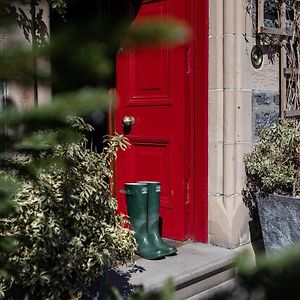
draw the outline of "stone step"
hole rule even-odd
[[[235,284],[235,279],[233,278],[229,280],[211,288],[207,290],[203,291],[188,298],[185,300],[204,300],[209,299],[209,298],[217,293],[219,293],[225,291],[230,291],[234,289],[236,285]]]
[[[111,283],[117,286],[124,298],[130,294],[129,290],[139,286],[143,286],[146,293],[160,290],[168,279],[172,280],[175,287],[175,300],[188,299],[192,297],[201,297],[201,293],[208,291],[223,284],[230,281],[234,276],[234,271],[232,267],[232,263],[237,254],[235,251],[213,246],[207,244],[193,243],[188,243],[178,247],[178,255],[167,257],[161,260],[154,260],[138,259],[133,266],[119,268],[117,278],[121,278],[123,274],[126,278],[126,285],[123,279],[123,287],[125,284],[125,289],[118,283],[116,279],[110,278]]]

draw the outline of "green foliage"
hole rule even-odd
[[[142,288],[137,290],[130,298],[129,296],[129,300],[173,300],[174,298],[174,286],[171,280],[167,280],[162,290],[158,292],[154,292],[146,294],[145,293]],[[116,288],[112,287],[109,291],[107,296],[107,300],[122,300],[123,298],[120,294]]]
[[[164,20],[160,18],[155,18],[144,18],[143,21],[139,21],[137,26],[132,26],[128,32],[124,41],[124,44],[129,47],[139,47],[148,46],[163,45],[167,45],[168,43],[179,44],[186,42],[189,39],[190,33],[189,27],[183,22],[176,19],[169,18],[168,20]]]
[[[49,0],[49,2],[52,8],[57,10],[58,12],[62,14],[65,13],[66,8],[68,3],[72,1],[69,0]],[[30,4],[35,3],[35,5],[37,5],[43,0],[25,0],[24,3]]]
[[[294,299],[295,295],[298,295],[300,291],[299,281],[300,277],[300,250],[299,245],[297,245],[275,254],[267,256],[260,256],[257,258],[255,266],[249,264],[249,258],[247,255],[241,256],[237,262],[239,266],[239,274],[240,290],[244,290],[244,294],[248,294],[248,299],[276,300],[283,299]]]
[[[117,214],[117,201],[111,196],[107,179],[113,175],[109,167],[116,154],[119,147],[126,149],[128,142],[125,137],[117,134],[107,140],[102,153],[98,154],[86,149],[84,140],[80,143],[74,143],[58,145],[51,156],[54,160],[50,168],[42,169],[35,180],[26,180],[14,199],[15,211],[9,218],[2,219],[3,237],[16,237],[19,242],[17,248],[9,257],[9,262],[14,271],[13,282],[24,287],[29,288],[36,299],[66,299],[70,297],[79,298],[104,267],[111,264],[124,263],[132,259],[136,246],[132,232],[123,226],[127,223],[124,216]],[[73,127],[90,130],[90,127],[85,125],[82,119],[72,119]],[[60,157],[65,158],[65,164],[57,163]]]
[[[284,249],[283,251],[271,254],[267,256],[258,256],[256,260],[256,264],[253,263],[248,253],[242,253],[236,261],[235,265],[237,268],[236,282],[233,288],[216,294],[208,299],[213,300],[272,300],[293,299],[297,299],[300,292],[299,279],[300,281],[300,245],[293,246],[293,247]]]
[[[64,92],[54,96],[52,104],[23,111],[10,110],[0,113],[0,216],[3,220],[0,224],[0,256],[1,276],[7,275],[7,271],[13,272],[13,281],[30,289],[34,297],[61,299],[80,296],[106,263],[124,262],[131,258],[135,247],[131,232],[123,228],[125,218],[116,215],[117,203],[110,195],[107,180],[111,173],[108,167],[111,160],[115,157],[117,147],[126,148],[127,142],[123,137],[116,135],[109,140],[100,155],[84,149],[78,129],[86,126],[77,119],[77,128],[70,128],[69,123],[71,116],[82,116],[93,119],[97,112],[106,110],[107,104],[113,101],[103,89],[109,87],[114,78],[114,66],[116,53],[132,19],[128,16],[129,1],[120,0],[112,5],[107,1],[100,1],[109,11],[98,15],[90,5],[92,1],[49,0],[52,8],[64,15],[58,31],[51,33],[51,45],[43,45],[49,35],[46,25],[43,20],[43,10],[36,7],[41,1],[22,0],[16,1],[2,0],[0,4],[0,26],[8,32],[17,25],[23,30],[25,40],[33,43],[33,50],[13,43],[6,46],[0,57],[0,80],[8,81],[12,79],[31,87],[33,80],[45,83],[54,83],[53,91]],[[136,26],[126,42],[132,47],[138,45],[147,45],[151,42],[162,43],[163,36],[167,37],[169,43],[186,41],[187,25],[180,24],[174,29],[176,25],[173,21],[166,27],[166,22],[151,27],[150,21],[140,29]],[[80,11],[81,15],[68,23],[67,12],[68,8],[77,2],[85,7]],[[50,74],[36,63],[50,58],[53,63]],[[136,14],[141,1],[138,0],[134,11],[132,17]],[[26,3],[32,7],[27,10],[23,8]],[[10,280],[3,278],[6,283]]]
[[[50,2],[53,9],[55,9],[60,13],[62,14],[65,13],[65,12],[67,5],[68,0],[51,0]]]
[[[59,128],[69,126],[68,117],[76,115],[88,115],[96,108],[100,107],[105,110],[107,109],[109,104],[113,102],[114,97],[105,90],[93,88],[84,88],[75,92],[70,92],[57,95],[53,97],[53,103],[21,111],[10,110],[6,111],[0,115],[0,126],[8,126],[11,128],[16,128],[22,124],[24,135],[42,128],[45,129],[55,128],[55,124]]]
[[[274,125],[261,131],[259,142],[254,147],[253,151],[245,157],[245,163],[247,179],[247,183],[246,187],[243,191],[245,198],[245,202],[252,210],[255,206],[255,193],[260,192],[273,193],[285,195],[296,196],[300,195],[300,132],[296,121],[287,120],[283,120],[278,124]]]
[[[246,161],[247,174],[257,180],[257,184],[261,189],[265,189],[271,192],[280,193],[291,195],[294,193],[298,194],[300,190],[299,173],[300,155],[299,157],[300,133],[295,122],[293,121],[283,121],[279,124],[273,126],[262,131],[259,142],[257,144],[253,152],[247,156]]]

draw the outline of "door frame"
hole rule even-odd
[[[192,38],[186,47],[186,97],[188,103],[185,114],[186,138],[186,151],[185,155],[186,167],[186,175],[185,192],[186,196],[185,215],[185,238],[198,242],[207,243],[208,239],[208,38],[209,0],[189,0],[186,9],[187,18],[193,29]],[[114,132],[116,127],[115,120],[115,107],[110,109],[109,116],[109,130],[110,134]],[[112,191],[115,195],[115,175],[111,183]]]
[[[197,21],[195,25],[196,30],[195,61],[195,124],[195,128],[201,128],[201,130],[195,130],[195,180],[196,184],[195,193],[195,199],[197,199],[195,207],[195,213],[199,213],[200,218],[196,218],[195,225],[195,241],[208,242],[208,84],[209,48],[208,32],[209,24],[209,0],[196,1],[194,2],[195,6],[196,18]]]
[[[189,100],[186,117],[187,135],[187,145],[191,145],[187,150],[187,163],[189,182],[187,183],[186,194],[187,203],[186,210],[186,237],[198,242],[208,243],[208,53],[208,38],[209,0],[190,0],[187,6],[187,16],[193,30],[192,38],[187,47],[187,62],[187,88],[186,95]]]

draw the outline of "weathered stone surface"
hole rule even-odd
[[[279,119],[279,93],[274,91],[253,91],[252,95],[253,113],[253,127],[252,132],[253,136],[253,140],[257,140],[259,134],[262,129],[269,127],[273,124],[277,123]]]
[[[276,106],[279,106],[280,99],[280,95],[279,94],[275,94],[273,98],[273,101]]]
[[[300,198],[296,197],[291,197],[276,195],[257,195],[259,215],[261,224],[264,242],[266,251],[273,251],[282,249],[282,248],[293,244],[300,241]]]
[[[205,244],[195,243],[188,243],[178,247],[178,254],[174,256],[170,256],[160,260],[154,260],[138,259],[134,266],[120,267],[119,270],[120,274],[125,274],[127,282],[127,287],[135,287],[143,285],[145,293],[149,293],[161,290],[167,279],[172,279],[176,291],[174,299],[181,300],[186,299],[214,287],[233,278],[234,274],[232,267],[232,263],[237,256],[237,252],[230,250]],[[124,295],[124,289],[115,280],[115,278],[109,278],[109,282],[118,288],[121,294]],[[119,276],[117,279],[121,279]]]
[[[266,93],[260,92],[262,93],[253,93],[254,98],[255,96],[256,104],[259,105],[268,105],[272,102],[273,98],[273,95],[271,95]]]
[[[258,135],[261,130],[270,126],[277,123],[278,121],[279,115],[278,117],[278,112],[274,111],[269,111],[271,112],[260,112],[256,114],[255,119],[255,134]]]
[[[253,91],[253,94],[254,106],[266,105],[270,105],[273,104],[278,105],[279,103],[279,93],[275,92],[257,91]]]

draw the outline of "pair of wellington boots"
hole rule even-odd
[[[131,228],[135,233],[135,237],[138,247],[137,254],[146,259],[159,259],[169,255],[173,255],[177,252],[176,248],[165,243],[159,233],[159,216],[160,194],[160,182],[137,182],[135,183],[125,183],[125,189],[127,210],[130,220]]]

